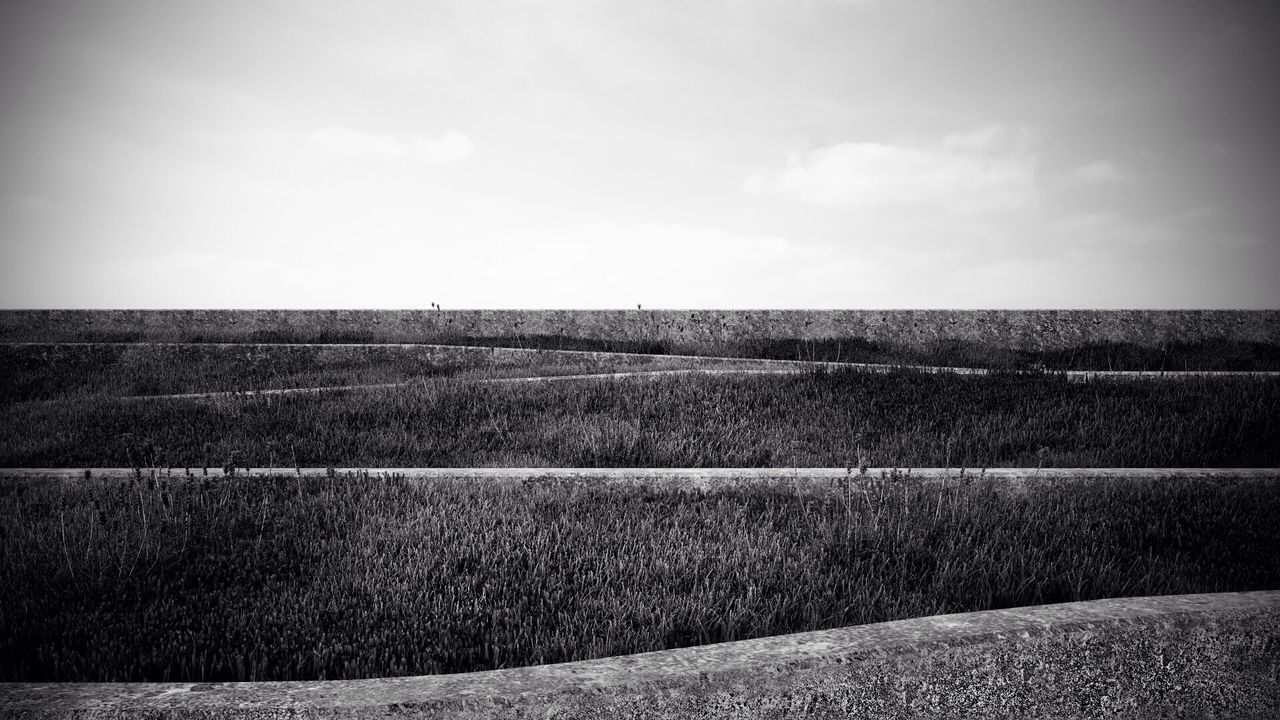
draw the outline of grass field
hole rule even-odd
[[[388,345],[360,347],[192,345],[0,345],[0,403],[229,391],[251,391],[268,389],[398,383],[431,378],[470,378],[617,372],[685,368],[691,364],[680,359],[631,355],[604,357],[567,354],[552,357],[506,354],[494,357],[479,347],[461,351]],[[750,366],[750,360],[724,366]]]
[[[1280,370],[1280,345],[1231,341],[1169,342],[1149,346],[1135,343],[1091,343],[1068,349],[1049,351],[1022,351],[957,339],[932,341],[920,347],[855,338],[744,340],[687,343],[583,340],[550,336],[525,340],[531,347],[563,345],[565,349],[600,350],[665,354],[709,355],[747,358],[966,367],[1008,370],[1021,370],[1042,367],[1053,370]],[[462,339],[462,344],[488,344],[497,339]]]
[[[58,403],[11,403],[0,407],[0,467],[219,467],[225,465],[351,467],[837,467],[858,465],[912,467],[1280,467],[1280,380],[1255,378],[1185,380],[1174,383],[1068,382],[1059,377],[1028,375],[959,376],[901,372],[882,375],[818,371],[790,376],[676,376],[646,380],[500,385],[441,379],[400,388],[308,395],[130,402],[99,396]]]
[[[463,346],[592,351],[647,354],[968,367],[1013,370],[1041,367],[1054,370],[1231,370],[1235,371],[1280,370],[1280,344],[1226,340],[1186,342],[1169,341],[1152,345],[1125,342],[1087,343],[1068,349],[1048,351],[1021,351],[960,339],[936,340],[920,345],[875,341],[862,338],[673,341],[613,340],[553,335],[471,336],[443,335],[429,339],[431,343]],[[326,368],[334,372],[357,373],[360,365],[392,365],[411,372],[423,356],[387,344],[379,348],[377,333],[352,331],[337,335],[303,336],[259,332],[247,335],[180,335],[176,338],[207,348],[112,348],[108,346],[36,347],[0,344],[0,362],[15,369],[36,366],[40,357],[54,353],[69,371],[124,375],[149,360],[158,364],[166,355],[209,371],[209,378],[218,376],[219,369],[249,367],[256,377],[271,377],[273,372],[316,370],[314,364],[331,365],[323,349],[247,347],[236,357],[227,358],[216,342],[299,343],[303,341],[325,344],[372,342],[362,359],[355,351],[346,352],[349,366]],[[141,329],[100,336],[89,334],[83,340],[132,342],[148,340],[151,336]]]
[[[1024,368],[1280,370],[1273,348],[1261,345],[1095,346],[1062,355],[1017,353],[957,344],[912,350],[845,341],[661,345],[536,338],[517,339],[525,347],[622,351],[622,358],[503,360],[395,347],[0,346],[0,467],[135,467],[134,480],[8,481],[0,488],[0,681],[207,681],[348,678],[468,671],[592,658],[935,614],[1108,597],[1275,588],[1280,580],[1280,489],[1273,480],[1043,483],[1023,496],[982,478],[938,484],[860,476],[858,467],[1280,467],[1280,378],[1199,378],[1168,382],[1068,381]],[[787,481],[700,491],[600,484],[351,477],[202,478],[200,467],[848,467],[844,480],[799,487]],[[633,354],[652,351],[741,357],[973,366],[1008,370],[987,376],[936,375],[906,370],[879,375],[818,369],[786,376],[683,376],[542,384],[479,383],[497,377],[684,368],[689,361]],[[130,400],[123,396],[405,382],[401,387],[302,395]],[[191,468],[193,476],[155,477],[147,468]]]
[[[0,681],[211,681],[349,678],[468,671],[592,658],[935,614],[1109,597],[1275,588],[1280,580],[1280,489],[1273,481],[1101,481],[1008,494],[984,479],[942,486],[901,479],[860,478],[856,470],[846,479],[800,487],[783,482],[705,491],[534,481],[417,481],[355,477],[26,481],[0,485],[0,572],[6,591],[0,594]]]

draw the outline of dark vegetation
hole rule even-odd
[[[93,344],[89,345],[0,345],[0,403],[188,393],[398,383],[430,378],[469,375],[550,375],[673,367],[680,361],[643,357],[596,358],[591,356],[557,355],[552,358],[513,356],[498,362],[479,349],[454,352],[430,348],[381,345],[354,348],[305,345],[270,346]]]
[[[861,340],[648,342],[536,336],[432,338],[451,344],[994,368],[989,377],[816,371],[794,376],[690,377],[539,385],[484,385],[467,379],[478,367],[407,348],[0,346],[0,467],[135,467],[134,480],[6,481],[0,494],[0,681],[203,681],[349,678],[469,671],[583,659],[942,613],[1122,596],[1263,589],[1280,587],[1280,488],[1265,480],[1043,483],[1024,496],[972,476],[982,467],[1280,467],[1280,380],[1257,378],[1077,383],[1029,369],[1280,370],[1280,346],[1234,342],[1092,345],[1065,352],[1027,353],[947,340],[916,348]],[[782,483],[701,491],[547,482],[412,481],[355,476],[206,479],[201,467],[272,466],[850,467],[846,480],[798,488]],[[122,395],[407,382],[407,387],[316,395],[132,401]],[[942,485],[859,475],[859,466],[971,468],[967,478]],[[187,341],[360,342],[373,337],[364,330],[304,337],[284,331],[238,335],[182,336]],[[559,372],[546,364],[522,369],[527,375]],[[582,371],[608,371],[584,358]]]
[[[651,341],[597,340],[542,336],[519,339],[523,346],[633,353],[673,354],[810,361],[965,367],[1011,370],[1024,370],[1043,367],[1052,370],[1234,370],[1239,371],[1280,370],[1280,345],[1233,341],[1167,342],[1152,346],[1129,343],[1095,343],[1062,350],[1042,351],[1017,350],[957,339],[935,340],[918,347],[906,344],[877,342],[861,338],[803,340],[799,339],[750,339],[681,343]],[[512,338],[460,338],[457,344],[512,344]]]
[[[452,369],[433,362],[429,356],[400,352],[390,347],[375,347],[356,353],[335,353],[328,349],[304,346],[274,347],[79,345],[45,345],[41,346],[0,346],[0,365],[5,369],[0,381],[0,402],[19,402],[97,396],[157,395],[161,394],[399,382],[414,378],[449,374]]]
[[[883,374],[816,371],[788,376],[672,376],[659,379],[506,385],[435,379],[397,389],[270,397],[129,401],[100,397],[54,403],[23,403],[0,406],[0,467],[130,467],[142,464],[165,467],[219,467],[229,462],[254,466],[441,467],[507,466],[644,467],[896,466],[901,467],[1280,467],[1280,380],[1259,378],[1199,378],[1168,382],[1068,382],[1060,376],[1010,373],[987,376],[935,375],[906,371]]]
[[[962,339],[937,339],[918,344],[873,341],[865,338],[781,339],[712,339],[679,341],[634,339],[599,339],[558,335],[514,335],[473,337],[459,334],[437,334],[418,341],[425,344],[673,355],[718,356],[742,358],[972,367],[1015,370],[1042,367],[1057,370],[1230,370],[1235,371],[1280,370],[1280,344],[1231,340],[1167,341],[1152,345],[1128,342],[1089,343],[1062,350],[1018,350]],[[173,336],[182,342],[204,344],[233,342],[299,344],[382,343],[394,348],[374,330],[319,330],[309,334],[284,329],[276,331],[228,332],[215,334],[185,333]],[[145,330],[123,330],[115,332],[88,332],[81,339],[87,342],[141,342],[155,339]],[[7,361],[14,350],[5,350]],[[100,358],[103,350],[93,350]]]
[[[414,481],[369,477],[221,479],[142,477],[130,480],[18,481],[0,484],[0,621],[0,681],[215,681],[353,678],[471,671],[601,657],[936,614],[1112,597],[1269,589],[1280,586],[1280,488],[1271,480],[1181,480],[1042,483],[1019,495],[972,476],[942,485],[901,478],[860,477],[856,469],[846,479],[798,487],[779,483],[705,491],[542,481]]]
[[[1170,342],[1149,346],[1133,343],[1093,343],[1067,349],[1039,351],[1017,350],[962,340],[936,340],[919,347],[854,339],[736,341],[728,343],[726,355],[763,358],[985,368],[1011,370],[1023,370],[1041,367],[1052,370],[1155,370],[1159,371],[1224,370],[1245,371],[1280,370],[1280,345],[1234,341]]]

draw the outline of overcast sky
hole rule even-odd
[[[477,308],[1140,308],[1280,308],[1279,104],[1272,84],[1280,75],[1279,3],[1220,0],[740,0],[516,1],[41,0],[4,3],[0,22],[0,238],[3,308],[210,307]]]

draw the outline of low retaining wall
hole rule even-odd
[[[330,682],[111,684],[0,684],[0,713],[10,717],[47,718],[407,717],[424,718],[764,718],[801,717],[922,718],[982,717],[987,718],[1274,718],[1280,698],[1280,590],[1105,600],[931,617],[573,663],[465,674]]]
[[[600,339],[697,343],[753,339],[861,338],[919,346],[936,340],[957,339],[1022,350],[1050,350],[1103,342],[1129,342],[1147,346],[1169,341],[1229,340],[1280,344],[1280,311],[1185,310],[1169,311],[1137,310],[734,310],[101,310],[0,310],[0,342],[132,339],[181,340],[199,336],[204,341],[222,338],[234,341],[279,338],[295,341],[343,339],[388,342],[441,342],[450,337],[510,337],[542,335]]]

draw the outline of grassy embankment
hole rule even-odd
[[[435,334],[419,342],[450,345],[705,356],[918,365],[977,367],[997,369],[1027,369],[1039,366],[1057,370],[1280,370],[1280,344],[1231,340],[1169,341],[1154,345],[1125,342],[1090,343],[1066,349],[1042,351],[1017,350],[965,339],[938,339],[920,345],[870,340],[865,338],[781,339],[631,340],[598,339],[557,335],[470,336],[459,334]],[[160,338],[167,342],[208,343],[373,343],[388,342],[375,328],[305,332],[294,330],[238,332],[232,327],[214,335],[189,332],[160,334],[146,329],[127,329],[81,333],[76,339],[87,342],[146,342]]]
[[[1069,383],[1059,377],[1027,375],[958,376],[900,372],[878,376],[841,371],[784,376],[677,376],[641,381],[500,385],[436,379],[397,389],[310,395],[132,402],[98,396],[60,403],[11,403],[0,407],[0,467],[219,467],[229,462],[250,466],[421,467],[544,466],[577,467],[837,467],[851,465],[914,467],[1280,467],[1280,379],[1189,379],[1175,383],[1113,382]]]
[[[943,486],[859,476],[856,470],[844,480],[801,487],[780,483],[702,491],[576,483],[383,480],[363,477],[37,481],[0,485],[0,619],[0,681],[211,681],[349,678],[470,671],[591,658],[937,614],[1110,597],[1280,588],[1280,487],[1273,481],[1108,481],[1032,488],[1025,496],[1000,492],[998,484],[976,478]]]
[[[0,346],[0,403],[214,392],[400,383],[435,378],[470,379],[676,369],[690,366],[682,360],[633,356],[606,357],[563,355],[552,358],[505,355],[496,360],[479,348],[457,352],[390,345],[349,348],[309,346],[228,346],[198,344],[149,346],[83,345]]]
[[[677,343],[664,341],[655,342],[571,339],[546,336],[523,339],[526,346],[587,350],[814,361],[985,368],[1003,370],[1023,370],[1041,367],[1052,370],[1152,370],[1175,371],[1202,370],[1280,370],[1280,345],[1234,341],[1168,342],[1153,346],[1130,343],[1094,343],[1066,349],[1046,351],[1024,351],[958,339],[932,341],[920,347],[859,338],[789,339],[766,340],[756,339]],[[496,338],[462,338],[459,344],[492,344],[501,340]]]

